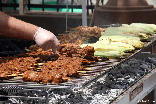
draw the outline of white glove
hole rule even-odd
[[[35,35],[34,34],[34,39],[37,44],[42,48],[45,50],[52,49],[52,50],[55,54],[57,48],[58,51],[60,48],[60,44],[57,38],[53,33],[42,28],[39,28]]]

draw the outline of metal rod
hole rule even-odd
[[[82,26],[87,26],[87,13],[86,4],[86,0],[82,0]]]
[[[57,7],[57,12],[59,12],[59,7]],[[59,0],[57,0],[57,4],[59,4]]]
[[[67,0],[66,7],[66,32],[67,30],[67,26],[68,24],[67,25],[68,21],[68,14],[67,16],[68,10],[68,0]]]
[[[30,3],[30,0],[28,0],[28,10],[30,10],[30,5],[29,7]]]
[[[89,9],[87,8],[87,16],[89,16]],[[89,0],[87,0],[87,7],[89,5]]]
[[[71,4],[72,6],[74,1],[73,0],[71,2]],[[73,11],[73,6],[72,8],[72,13]]]
[[[42,11],[44,11],[44,0],[42,0]]]
[[[14,10],[16,10],[16,5],[15,7],[16,1],[17,0],[13,0],[14,2]]]
[[[19,14],[22,15],[24,14],[24,0],[20,0],[19,3]]]
[[[44,7],[45,8],[58,8],[56,7],[61,8],[66,8],[66,5],[58,5],[60,4],[56,5],[58,4],[54,5],[48,5],[44,4]],[[43,5],[41,4],[29,4],[30,7],[41,8],[43,7]],[[68,8],[77,8],[82,9],[82,5],[68,5]],[[13,4],[3,4],[3,6],[8,7],[13,7]],[[93,6],[89,5],[86,7],[89,9],[94,9],[94,6],[92,5]],[[16,7],[18,7],[18,4],[16,4]]]

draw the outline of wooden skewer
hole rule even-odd
[[[89,61],[85,60],[87,61],[82,61],[85,62],[96,62],[94,61]]]
[[[78,71],[76,72],[86,73],[88,71]]]
[[[21,73],[23,74],[18,74],[18,76],[23,76],[25,74]]]
[[[69,31],[64,31],[67,32],[71,32]]]
[[[69,28],[69,30],[78,30],[75,28]]]
[[[23,78],[19,76],[16,76],[18,77],[14,77],[17,78]]]
[[[68,77],[62,77],[62,79],[67,80],[73,80]]]
[[[102,59],[97,59],[100,61],[102,61]]]
[[[52,61],[46,61],[49,62],[54,62]],[[50,58],[53,59],[55,58]]]
[[[27,51],[32,51],[29,49],[24,49]]]
[[[87,68],[82,68],[85,69],[92,69],[89,67],[85,67]]]
[[[37,63],[37,65],[44,65],[44,63]]]
[[[41,71],[41,68],[34,68],[36,69],[40,69]]]
[[[73,79],[69,79],[67,80],[71,80]]]
[[[67,35],[65,34],[57,34],[60,35]]]
[[[27,67],[30,69],[36,68],[34,67]]]
[[[87,74],[81,74],[81,75],[85,76],[83,75],[89,75]]]
[[[10,77],[13,76],[17,76],[19,74],[12,74],[10,75],[6,75]]]

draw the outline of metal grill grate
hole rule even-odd
[[[48,101],[46,101],[49,88],[50,89],[74,89],[81,88],[87,85],[101,77],[106,74],[111,70],[120,65],[124,62],[127,61],[135,55],[142,52],[144,49],[149,47],[152,46],[155,41],[155,38],[153,38],[152,37],[151,42],[146,42],[145,45],[146,45],[145,48],[138,50],[137,50],[133,53],[128,53],[128,55],[124,56],[125,58],[120,59],[122,60],[116,59],[102,60],[98,62],[93,62],[88,65],[85,65],[83,70],[78,73],[80,73],[80,77],[71,77],[69,78],[71,79],[66,82],[58,84],[54,84],[50,83],[46,84],[33,82],[25,82],[20,78],[23,76],[17,76],[13,78],[8,80],[4,80],[0,82],[0,91],[4,93],[1,93],[0,97],[15,98],[19,98],[19,100],[25,99],[23,102],[27,99],[32,100],[29,102],[34,102],[38,103],[42,102],[46,103]]]

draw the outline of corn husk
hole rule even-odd
[[[141,23],[133,23],[130,25],[136,25],[143,26],[149,28],[155,32],[156,32],[156,25],[154,24]]]
[[[141,29],[147,32],[146,33],[146,34],[153,35],[154,33],[154,31],[148,27],[146,26],[136,24],[133,24],[129,25],[122,25],[129,28],[136,28]]]
[[[94,51],[94,56],[102,57],[113,58],[119,58],[124,55],[124,53],[119,51],[106,51],[100,52],[102,51],[96,51],[95,53]]]

